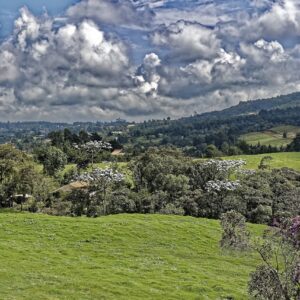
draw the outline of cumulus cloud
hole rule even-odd
[[[143,63],[138,69],[136,74],[133,78],[136,86],[137,86],[137,91],[141,92],[143,94],[152,94],[152,96],[156,96],[156,93],[158,89],[160,78],[160,77],[157,72],[157,68],[161,65],[161,61],[157,54],[153,53],[149,53],[151,54],[147,54],[144,58]]]
[[[162,46],[167,47],[172,50],[172,57],[175,57],[180,60],[194,60],[194,59],[211,57],[215,56],[215,55],[220,47],[220,40],[218,39],[214,30],[202,25],[198,23],[195,23],[183,21],[179,21],[168,26],[164,26],[160,29],[156,31],[151,35],[151,39],[154,44],[158,46]]]
[[[242,101],[298,91],[300,87],[300,42],[299,38],[300,30],[299,3],[295,0],[264,0],[206,1],[138,0],[83,0],[69,8],[59,21],[47,15],[35,16],[26,8],[22,8],[14,24],[12,35],[0,43],[0,117],[4,119],[89,120],[123,118],[140,120],[148,118],[171,116],[178,117],[192,113],[224,108]]]
[[[269,11],[260,16],[256,23],[257,24],[253,24],[254,29],[259,29],[256,33],[262,37],[274,39],[282,38],[287,35],[290,37],[294,35],[299,37],[300,31],[300,5],[299,1],[295,0],[285,0],[274,4]]]
[[[0,96],[5,110],[5,103],[15,102],[16,108],[22,110],[24,114],[35,107],[50,112],[53,106],[75,105],[80,103],[86,108],[93,106],[105,107],[105,102],[119,93],[119,87],[130,82],[127,73],[129,66],[129,59],[127,53],[127,48],[124,43],[114,37],[108,37],[92,20],[84,20],[77,23],[67,24],[56,30],[52,27],[52,20],[48,16],[36,17],[26,8],[20,10],[20,16],[15,22],[15,29],[12,37],[0,46],[0,85],[11,88],[10,92],[3,91]],[[7,102],[9,95],[12,100]]]
[[[17,65],[17,59],[14,54],[6,50],[2,50],[0,53],[0,83],[6,83],[13,82],[17,79],[19,75],[19,71]]]
[[[123,0],[119,0],[115,1],[109,0],[83,0],[68,9],[67,14],[68,17],[75,20],[79,20],[88,18],[93,20],[98,23],[111,24],[121,26],[147,26],[152,19],[153,13],[148,6],[143,6],[139,9],[134,5],[135,1]]]

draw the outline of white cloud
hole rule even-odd
[[[10,52],[6,50],[2,50],[4,51],[0,51],[0,83],[4,83],[11,82],[15,81],[18,77],[19,75],[19,71],[17,65],[17,60],[13,53]]]
[[[67,16],[72,19],[76,20],[80,19],[80,20],[88,18],[98,23],[111,24],[121,26],[143,26],[148,25],[151,21],[153,16],[151,10],[147,6],[140,9],[136,9],[132,2],[128,0],[119,0],[115,1],[107,0],[84,0],[69,8],[67,12]]]
[[[173,57],[182,60],[192,60],[200,58],[205,58],[214,57],[220,47],[220,41],[217,37],[215,31],[200,24],[182,21],[179,21],[168,26],[154,32],[151,37],[153,43],[158,46],[162,46],[166,47],[170,49]]]
[[[151,54],[148,54],[144,57],[143,64],[138,68],[137,73],[133,78],[134,82],[137,87],[136,91],[141,93],[144,94],[150,94],[155,97],[159,86],[160,78],[160,77],[157,72],[157,68],[161,65],[161,61],[157,54],[153,53],[149,53]]]

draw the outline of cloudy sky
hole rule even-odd
[[[170,116],[174,118],[228,107],[242,101],[268,97],[300,91],[300,0],[78,0],[0,0],[0,120],[25,120],[80,121],[112,120],[119,117],[131,120],[140,120]]]

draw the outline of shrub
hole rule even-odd
[[[184,209],[180,207],[176,207],[173,203],[169,203],[164,207],[160,210],[161,215],[162,214],[171,215],[184,215]]]
[[[298,246],[299,230],[297,218],[290,220],[286,220],[276,225],[277,227],[270,228],[264,235],[262,241],[257,240],[254,246],[260,256],[263,263],[257,267],[255,271],[250,275],[249,288],[249,294],[257,299],[272,299],[276,300],[285,299],[293,299],[297,300],[300,299],[300,250]]]
[[[245,250],[248,248],[249,240],[249,234],[246,228],[246,221],[244,216],[237,212],[232,210],[221,215],[221,224],[223,231],[221,240],[220,244],[222,248],[238,250]]]

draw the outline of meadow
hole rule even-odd
[[[270,156],[273,158],[270,162],[270,167],[273,168],[282,168],[286,167],[288,168],[292,168],[298,171],[300,171],[300,152],[283,152],[281,153],[260,154],[258,155],[242,155],[226,157],[223,157],[223,159],[241,159],[245,160],[247,164],[246,164],[245,168],[248,169],[257,169],[259,165],[262,158],[266,156]]]
[[[296,169],[294,170],[300,171],[300,152],[282,152],[278,153],[272,153],[253,155],[242,155],[221,157],[221,159],[234,160],[238,159],[242,159],[246,161],[245,169],[258,169],[261,159],[266,156],[270,156],[273,158],[270,162],[270,168],[282,168],[286,167]],[[109,162],[104,162],[102,163],[95,163],[94,167],[102,168],[103,169],[107,168],[112,167],[116,164],[119,170],[120,171],[125,174],[128,182],[132,184],[132,174],[128,167],[128,163],[124,162],[113,163]],[[70,164],[65,167],[65,169],[61,172],[64,173],[70,170],[76,166],[75,164]],[[195,161],[199,161],[199,159],[195,159]],[[87,170],[91,170],[91,167]]]
[[[15,299],[226,299],[246,299],[249,274],[259,262],[254,254],[221,253],[218,244],[221,233],[219,221],[178,216],[146,215],[118,215],[102,217],[97,219],[61,217],[24,213],[1,212],[0,217],[0,281],[1,299]],[[259,225],[249,225],[253,233],[260,234],[264,227]]]
[[[261,132],[254,132],[246,134],[242,136],[241,135],[241,139],[245,141],[249,144],[252,145],[256,145],[259,143],[262,145],[266,145],[266,146],[270,145],[275,147],[286,146],[292,142],[297,133],[300,133],[300,127],[287,125],[281,125],[283,126],[274,127],[269,130]],[[283,133],[286,132],[288,137],[284,138],[283,137]]]

